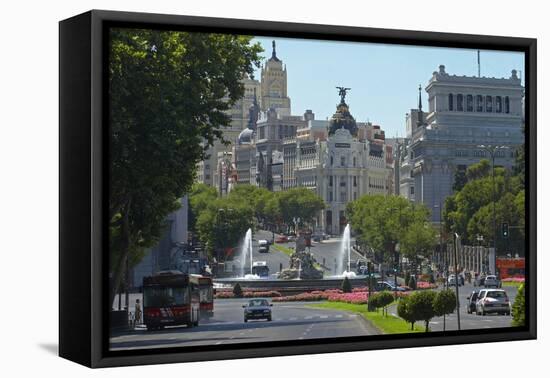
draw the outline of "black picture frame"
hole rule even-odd
[[[59,356],[90,367],[102,367],[290,355],[487,342],[535,339],[537,334],[536,301],[536,150],[537,48],[536,39],[478,35],[459,34],[261,21],[92,10],[59,23],[59,91],[60,156],[59,293]],[[518,51],[525,53],[526,102],[525,106],[527,163],[526,176],[529,194],[526,198],[528,236],[525,241],[530,252],[526,265],[526,310],[527,326],[504,329],[452,331],[436,334],[392,335],[331,339],[320,341],[306,340],[243,345],[198,347],[192,351],[177,348],[126,352],[111,352],[108,348],[107,258],[106,205],[108,198],[108,152],[106,74],[107,29],[114,26],[139,27],[285,37],[411,45]]]

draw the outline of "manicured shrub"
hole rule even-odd
[[[405,296],[400,299],[398,304],[397,309],[398,316],[405,320],[406,322],[411,324],[411,331],[414,330],[414,323],[416,322],[416,318],[413,315],[410,304],[410,296]]]
[[[433,303],[434,311],[436,316],[442,316],[453,313],[456,308],[456,295],[454,291],[450,289],[446,289],[438,292],[435,298]]]
[[[412,290],[416,290],[417,289],[416,280],[414,276],[415,275],[410,275],[409,279],[407,283],[407,287],[408,285]]]
[[[243,291],[239,283],[238,284],[237,282],[233,288],[233,293],[235,297],[239,298],[243,296]]]
[[[518,289],[518,291],[513,304],[512,309],[512,316],[513,314],[512,325],[515,326],[525,326],[525,285],[521,284]]]
[[[412,318],[416,321],[424,321],[425,325],[425,332],[429,332],[429,321],[436,315],[434,309],[434,302],[436,295],[437,295],[435,291],[427,290],[425,291],[419,291],[414,293],[409,296],[408,301],[409,310]]]
[[[387,306],[393,302],[395,298],[394,297],[390,292],[386,291],[383,291],[372,295],[370,302],[369,300],[369,306],[371,309],[375,309],[382,308],[386,315],[387,315]]]
[[[405,285],[408,285],[411,277],[410,272],[407,271],[404,278]]]
[[[342,283],[341,288],[342,292],[347,293],[351,293],[352,291],[352,286],[350,280],[347,278],[349,277],[345,277]]]

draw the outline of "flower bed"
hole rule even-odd
[[[502,279],[502,282],[508,282],[523,283],[525,282],[525,278],[523,277],[510,277]]]
[[[433,289],[437,288],[437,286],[438,285],[423,281],[418,281],[416,284],[418,290]]]
[[[333,294],[328,297],[328,301],[333,302],[341,302],[355,304],[367,304],[368,300],[368,291],[357,291],[355,292],[349,293]]]
[[[342,291],[338,289],[328,289],[330,290],[318,291],[314,291],[302,293],[295,295],[287,296],[283,296],[273,299],[274,302],[283,302],[306,301],[314,301],[327,300],[330,295],[334,295],[342,293]]]
[[[258,291],[248,290],[243,292],[242,298],[258,298],[263,297],[276,298],[282,296],[280,292],[276,291]],[[233,292],[225,290],[223,291],[217,291],[215,295],[215,299],[232,298],[236,298]]]

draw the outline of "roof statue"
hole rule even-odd
[[[353,137],[356,137],[358,131],[357,127],[356,122],[352,115],[350,114],[348,105],[345,102],[345,97],[347,93],[351,88],[341,87],[335,87],[339,90],[339,94],[341,98],[341,102],[337,106],[337,110],[331,118],[329,122],[329,135],[333,135],[337,129],[344,129],[348,130]]]
[[[347,93],[347,91],[351,90],[351,88],[341,87],[342,86],[338,86],[335,88],[339,89],[339,94],[341,98],[341,103],[345,103],[345,97]]]

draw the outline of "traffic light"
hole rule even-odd
[[[502,223],[502,237],[504,238],[508,238],[509,236],[509,227],[508,223]]]

